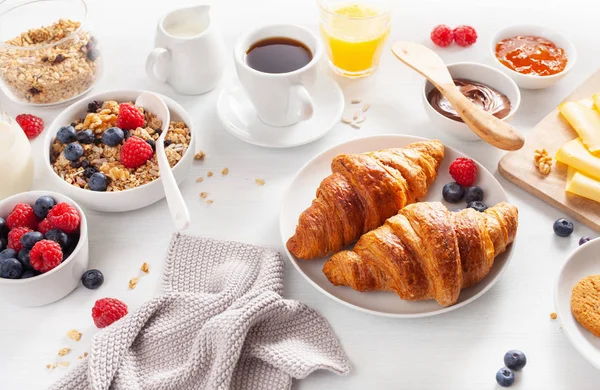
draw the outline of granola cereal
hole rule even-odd
[[[64,19],[60,19],[51,25],[29,30],[10,40],[6,41],[6,45],[0,47],[0,78],[5,87],[18,99],[25,102],[36,104],[48,104],[60,102],[82,94],[92,86],[99,75],[101,61],[96,39],[89,32],[81,29],[81,22]]]
[[[147,274],[149,273],[149,267],[148,263],[144,262],[141,267],[141,271]]]
[[[80,341],[81,337],[82,337],[82,333],[76,330],[77,329],[72,329],[67,332],[67,337],[75,341]]]
[[[85,117],[77,120],[72,124],[77,132],[89,129],[94,133],[93,143],[81,144],[84,154],[76,161],[71,162],[65,157],[63,151],[67,147],[56,138],[51,145],[50,162],[55,173],[68,183],[80,188],[89,189],[89,179],[93,173],[99,172],[103,173],[107,179],[106,191],[111,192],[131,189],[152,182],[160,176],[157,158],[155,152],[147,162],[136,168],[127,168],[120,161],[120,151],[123,143],[113,146],[106,145],[101,141],[103,133],[116,125],[119,113],[119,103],[115,101],[106,101],[102,103],[94,102],[90,106],[96,109],[87,113]],[[191,139],[190,130],[184,122],[176,121],[171,121],[165,140],[165,152],[170,166],[174,167],[182,158],[188,149]],[[124,130],[125,138],[136,136],[151,142],[156,142],[161,134],[162,122],[152,113],[139,108],[144,114],[144,126],[129,131]]]
[[[197,160],[202,160],[204,159],[206,155],[204,151],[202,150],[199,151],[199,152],[195,154],[194,159]]]
[[[61,348],[58,352],[58,356],[62,356],[60,357],[67,355],[69,352],[70,354],[71,349],[67,347],[63,348]]]
[[[129,281],[128,285],[129,289],[134,290],[137,285],[139,281],[139,278],[137,277],[132,277]]]

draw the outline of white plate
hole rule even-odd
[[[276,148],[285,148],[303,145],[314,141],[324,136],[336,124],[340,121],[344,106],[344,96],[338,84],[332,78],[320,73],[315,85],[308,89],[314,103],[314,114],[312,118],[287,127],[275,127],[266,124],[259,119],[255,110],[238,80],[232,80],[223,90],[218,97],[217,106],[218,117],[227,131],[236,137],[248,143],[260,146]]]
[[[600,369],[600,338],[596,337],[581,326],[572,315],[570,302],[573,288],[579,280],[587,276],[600,274],[600,239],[595,239],[583,245],[575,250],[567,260],[560,271],[555,286],[555,296],[554,296],[558,317],[561,321],[563,330],[574,347],[578,350],[581,355],[597,368]]]
[[[494,285],[508,266],[511,256],[513,244],[508,247],[506,252],[497,257],[489,274],[476,286],[462,291],[457,303],[450,307],[441,307],[434,300],[411,302],[402,300],[393,292],[358,292],[344,286],[333,286],[321,271],[325,260],[298,260],[286,249],[287,254],[298,271],[315,287],[329,297],[352,308],[373,314],[399,318],[422,317],[444,313],[466,305],[482,295]],[[284,246],[288,239],[294,234],[299,215],[309,206],[322,179],[331,174],[330,165],[333,158],[342,153],[358,153],[388,148],[402,147],[410,143],[425,140],[424,138],[405,135],[384,135],[357,139],[334,147],[316,156],[300,169],[283,198],[280,215],[280,231]],[[453,181],[448,172],[449,165],[455,159],[466,155],[445,146],[445,155],[436,180],[429,191],[425,201],[443,201],[442,190],[444,184]],[[507,196],[500,184],[488,170],[478,164],[479,171],[477,184],[485,190],[484,202],[490,206],[508,200]],[[444,203],[451,210],[467,206],[462,202],[458,204]]]

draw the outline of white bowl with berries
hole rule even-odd
[[[45,167],[52,182],[60,192],[70,196],[86,208],[108,212],[121,212],[142,208],[158,201],[165,196],[160,177],[155,144],[161,133],[162,123],[155,114],[133,104],[142,91],[136,90],[123,90],[106,92],[87,97],[73,104],[60,113],[49,127],[45,138],[44,151]],[[195,141],[192,120],[186,111],[172,99],[160,95],[169,108],[171,119],[165,141],[165,153],[178,184],[185,178],[194,158],[194,145]]]
[[[71,199],[61,194],[47,191],[31,191],[17,194],[0,201],[0,297],[12,303],[23,306],[40,306],[59,300],[71,292],[78,284],[88,265],[88,235],[86,218],[81,208]]]

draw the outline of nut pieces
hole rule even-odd
[[[548,154],[547,149],[536,149],[534,156],[534,160],[537,170],[543,175],[547,175],[551,172],[552,158]]]

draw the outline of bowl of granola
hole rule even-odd
[[[162,123],[155,114],[133,104],[142,91],[134,90],[102,92],[76,102],[59,114],[47,130],[44,147],[44,160],[48,162],[45,166],[52,181],[59,191],[71,197],[89,209],[108,212],[124,212],[145,207],[160,200],[165,196],[157,160],[155,144],[161,133]],[[161,95],[170,111],[171,120],[165,139],[165,154],[178,184],[185,178],[194,158],[194,142],[192,121],[186,111],[172,99]]]
[[[98,40],[93,34],[87,20],[88,12],[85,0],[29,0],[20,3],[0,13],[0,89],[12,100],[18,103],[39,106],[44,106],[58,104],[73,100],[89,91],[100,78],[103,60]]]

